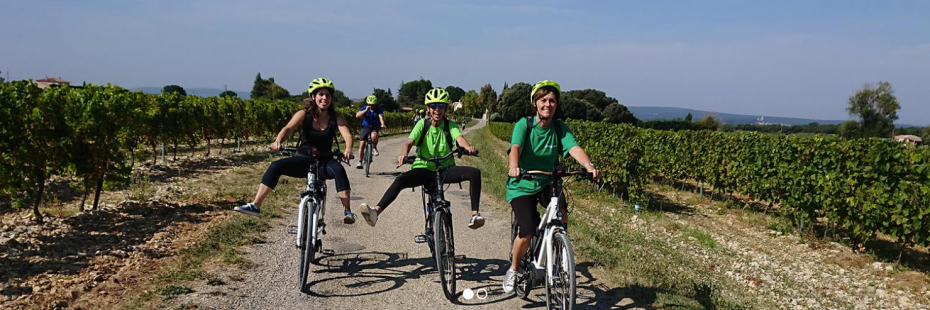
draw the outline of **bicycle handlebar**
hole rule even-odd
[[[301,153],[297,148],[287,147],[282,147],[279,153],[284,156],[293,156]],[[344,161],[345,156],[337,150],[332,150],[334,158],[340,161]],[[306,154],[313,158],[318,158],[318,150],[314,149],[310,149],[310,154]]]
[[[556,168],[556,169],[552,171],[534,170],[525,171],[521,171],[519,177],[523,179],[530,180],[538,178],[537,174],[540,175],[544,175],[553,178],[559,178],[576,175],[576,180],[580,180],[584,179],[594,181],[593,174],[589,172],[584,169],[565,171],[560,168]]]
[[[463,147],[459,147],[443,156],[433,157],[424,157],[417,155],[406,156],[404,159],[403,164],[413,164],[417,158],[425,161],[432,162],[438,162],[447,159],[453,155],[459,155],[456,157],[460,158],[464,155],[473,156],[478,157],[478,151],[473,155],[468,153],[467,149]],[[400,166],[396,167],[399,168]]]

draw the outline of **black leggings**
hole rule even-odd
[[[512,199],[510,203],[519,228],[519,237],[523,238],[535,235],[538,226],[541,220],[541,216],[537,207],[537,203],[547,207],[551,199],[552,195],[552,190],[551,185],[543,188],[539,193],[517,197]],[[563,194],[559,199],[559,207],[563,209],[567,207],[567,203]],[[563,214],[564,218],[568,214]]]
[[[300,155],[290,157],[277,160],[272,162],[262,178],[261,183],[273,189],[275,188],[281,175],[284,175],[297,178],[305,178],[310,167],[310,158]],[[345,170],[339,161],[333,160],[328,160],[319,165],[317,176],[327,180],[334,179],[337,193],[350,189],[349,181]]]
[[[386,192],[378,204],[382,211],[396,199],[401,190],[433,183],[435,178],[434,172],[424,168],[416,168],[408,171],[398,176]],[[470,185],[471,211],[478,211],[479,207],[481,188],[481,173],[479,169],[473,167],[453,166],[445,169],[440,173],[444,184],[460,183],[464,181],[470,181]]]

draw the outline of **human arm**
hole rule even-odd
[[[594,165],[587,154],[581,147],[576,145],[569,150],[569,154],[590,173],[592,173],[594,179],[600,179],[600,172]]]
[[[275,152],[279,151],[281,148],[281,142],[287,139],[288,136],[300,127],[306,115],[306,111],[302,109],[296,112],[292,118],[279,133],[274,141],[270,145],[271,150]]]
[[[338,129],[344,140],[346,144],[344,154],[344,159],[347,163],[352,157],[352,150],[354,142],[352,135],[347,125],[347,122],[342,114],[336,114],[337,119],[336,121]]]

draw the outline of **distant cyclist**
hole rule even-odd
[[[531,91],[531,99],[536,116],[517,120],[514,126],[509,154],[509,167],[506,200],[510,202],[519,228],[519,236],[513,241],[511,266],[506,272],[503,282],[503,289],[507,294],[513,291],[516,272],[519,263],[528,250],[532,238],[541,219],[536,204],[548,205],[552,194],[550,180],[546,178],[527,180],[519,178],[521,170],[536,170],[551,171],[557,163],[558,157],[570,155],[598,180],[600,174],[585,152],[577,143],[570,130],[564,122],[555,118],[557,108],[560,103],[560,86],[556,82],[545,80],[537,83]],[[559,210],[562,214],[563,226],[568,222],[567,204],[564,197],[559,197]]]
[[[258,191],[253,201],[242,206],[235,207],[234,210],[249,215],[258,216],[263,201],[272,191],[276,186],[281,175],[299,178],[306,177],[310,164],[307,156],[311,150],[316,149],[322,162],[318,176],[322,179],[334,179],[338,195],[344,207],[344,224],[354,224],[356,216],[350,211],[349,199],[350,186],[346,171],[338,161],[330,160],[333,156],[332,149],[337,131],[341,134],[346,143],[346,149],[343,155],[346,161],[351,157],[353,141],[351,133],[344,117],[332,108],[332,101],[335,90],[333,83],[327,78],[317,78],[310,83],[308,89],[311,100],[307,101],[306,107],[296,112],[288,123],[279,133],[274,141],[270,145],[271,150],[276,152],[281,149],[281,144],[290,134],[299,129],[300,133],[298,148],[300,154],[272,162],[262,178]]]
[[[371,139],[373,146],[371,155],[378,156],[380,152],[377,150],[378,140],[378,134],[381,129],[385,129],[384,115],[382,107],[378,105],[377,97],[373,95],[369,95],[366,99],[366,105],[360,108],[356,115],[357,118],[362,118],[360,133],[359,157],[359,161],[356,168],[360,169],[363,168],[364,151],[367,143],[366,138],[368,134],[371,134]]]
[[[413,145],[418,145],[416,154],[423,157],[430,157],[443,156],[451,151],[455,142],[468,150],[470,154],[476,154],[476,150],[466,140],[456,125],[445,119],[445,113],[450,104],[450,96],[446,91],[440,88],[434,88],[427,92],[425,99],[428,117],[417,123],[403,147],[398,158],[398,165],[402,165],[404,159]],[[435,163],[424,161],[418,158],[411,166],[410,170],[397,177],[375,207],[370,207],[366,204],[362,203],[362,214],[369,225],[374,226],[387,207],[396,199],[401,190],[433,183],[436,169]],[[484,225],[485,219],[479,214],[479,207],[481,188],[481,171],[473,167],[455,166],[455,158],[448,158],[441,163],[445,169],[442,174],[444,184],[460,183],[464,181],[470,181],[470,194],[472,215],[468,224],[469,229],[477,229]]]

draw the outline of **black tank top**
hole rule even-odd
[[[336,115],[334,109],[328,109],[325,113],[329,113],[329,120],[325,129],[321,130],[316,130],[313,126],[313,117],[311,112],[307,112],[301,126],[301,134],[298,149],[308,155],[311,148],[317,148],[321,159],[331,159],[333,156],[332,147],[337,130]]]

